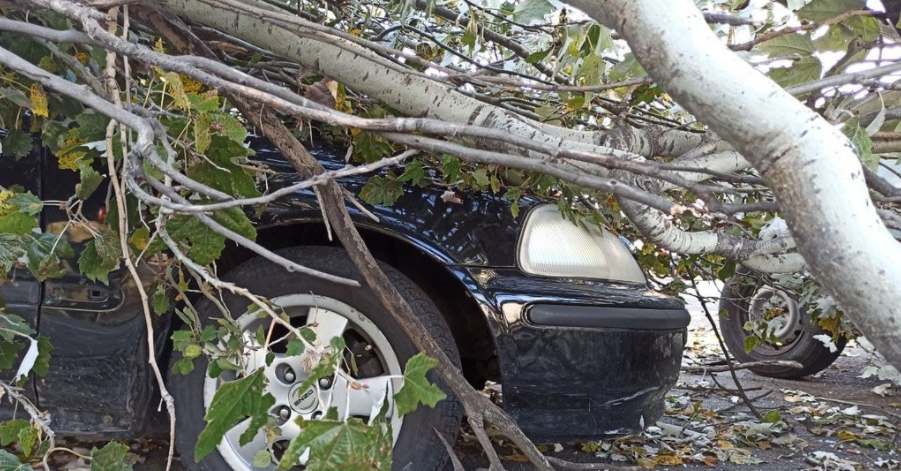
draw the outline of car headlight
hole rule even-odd
[[[520,239],[518,250],[518,261],[521,269],[527,273],[546,276],[599,279],[641,283],[646,283],[646,278],[630,252],[616,236],[607,231],[594,227],[586,229],[567,220],[562,216],[556,206],[544,205],[534,208],[528,215]]]

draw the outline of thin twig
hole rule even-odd
[[[639,466],[623,465],[600,463],[577,463],[571,462],[554,457],[547,457],[548,461],[553,465],[559,469],[578,470],[597,470],[620,471],[642,471],[646,469]]]
[[[683,372],[694,373],[707,373],[724,372],[734,370],[749,369],[764,366],[777,366],[801,369],[803,365],[795,361],[773,360],[767,360],[765,361],[757,361],[741,363],[732,363],[728,365],[720,366],[710,366],[696,365],[681,368]]]
[[[455,471],[466,471],[459,459],[456,455],[452,446],[448,442],[444,435],[437,430],[433,426],[433,430],[440,440],[444,446],[447,452],[452,464]]]
[[[123,258],[138,291],[141,301],[144,315],[149,364],[157,381],[161,396],[166,404],[170,422],[169,437],[170,441],[165,471],[170,471],[175,453],[175,442],[176,420],[174,399],[168,391],[156,359],[156,338],[153,325],[153,319],[146,291],[131,256],[128,241],[128,226],[127,217],[128,213],[125,207],[125,193],[120,184],[117,172],[113,147],[113,136],[115,128],[121,125],[115,120],[111,120],[106,130],[107,160],[109,175],[116,199],[118,215],[119,240]],[[121,107],[121,103],[115,69],[116,53],[112,51],[107,51],[106,58],[106,83],[109,95],[113,98],[115,105]],[[111,7],[108,13],[108,26],[110,34],[115,34],[118,27],[118,15],[119,7]]]
[[[485,430],[484,420],[481,415],[470,415],[468,418],[468,422],[482,447],[485,452],[490,464],[489,469],[491,471],[503,471],[505,469],[497,453],[494,449],[493,445]]]
[[[124,261],[137,289],[143,310],[146,329],[146,336],[148,347],[148,362],[153,372],[160,389],[160,394],[166,405],[170,423],[170,441],[166,467],[166,471],[171,469],[174,453],[176,422],[174,399],[167,389],[156,359],[155,336],[153,325],[153,318],[147,294],[141,278],[129,253],[127,221],[126,220],[128,212],[125,207],[125,194],[120,184],[116,170],[112,144],[113,130],[117,121],[111,121],[107,129],[107,156],[109,176],[114,190],[119,217],[119,239]]]
[[[752,413],[758,420],[762,420],[763,417],[750,400],[743,389],[737,376],[736,371],[731,359],[727,348],[721,336],[716,322],[706,304],[702,302],[701,305],[717,339],[727,362],[728,369],[735,385],[739,396]],[[690,267],[687,268],[692,286],[696,292],[700,293],[695,277],[694,270]]]

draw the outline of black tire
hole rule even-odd
[[[843,335],[835,343],[837,350],[833,352],[813,336],[827,333],[818,326],[811,324],[811,320],[805,309],[800,309],[800,327],[795,339],[788,344],[775,348],[769,345],[760,345],[749,353],[745,351],[745,338],[749,335],[744,329],[745,324],[749,319],[750,300],[759,287],[749,275],[750,271],[741,271],[725,284],[719,306],[720,312],[725,311],[725,317],[721,315],[719,321],[722,337],[731,355],[740,362],[775,360],[795,361],[804,366],[800,369],[796,368],[776,366],[760,366],[749,369],[762,376],[786,379],[797,379],[820,372],[833,363],[845,347],[847,340]]]
[[[388,339],[402,367],[418,351],[389,312],[385,309],[368,288],[350,288],[302,274],[292,273],[262,258],[256,258],[242,264],[227,274],[224,279],[245,287],[254,293],[268,298],[299,293],[313,293],[339,300],[364,313]],[[449,396],[434,408],[423,406],[406,416],[394,449],[393,470],[398,471],[436,471],[442,468],[448,457],[447,452],[433,428],[439,431],[449,443],[455,443],[462,414],[462,406],[451,391],[434,372],[430,372],[430,380],[440,386]],[[192,457],[197,438],[205,426],[203,388],[208,364],[204,356],[195,360],[195,370],[187,375],[170,374],[169,385],[175,400],[177,421],[176,445],[187,468],[192,471],[228,471],[232,469],[216,449],[198,464]],[[454,362],[459,363],[459,355],[452,336],[437,307],[415,283],[390,266],[381,263],[381,268],[410,305],[438,343]],[[343,250],[329,247],[297,247],[279,251],[281,255],[302,265],[329,273],[363,281]],[[222,315],[210,302],[200,302],[197,306],[201,322],[205,324]],[[247,300],[229,295],[225,300],[232,313],[246,313]]]

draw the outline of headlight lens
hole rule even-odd
[[[518,255],[520,268],[527,273],[547,276],[600,279],[640,283],[646,283],[645,276],[630,252],[618,238],[607,231],[592,227],[588,229],[578,226],[566,220],[555,206],[545,205],[533,209],[528,216],[519,242]]]

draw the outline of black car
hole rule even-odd
[[[639,431],[661,417],[666,392],[677,380],[689,317],[681,301],[649,291],[644,275],[626,246],[611,233],[584,229],[563,219],[555,206],[528,199],[520,200],[521,214],[514,218],[509,201],[489,193],[464,194],[445,202],[442,189],[405,188],[403,196],[392,207],[370,207],[378,222],[354,207],[349,209],[369,247],[443,348],[459,361],[465,376],[477,387],[489,380],[503,385],[503,406],[535,442],[555,442],[596,439]],[[123,268],[110,274],[108,286],[82,277],[74,266],[66,276],[40,283],[19,269],[0,290],[8,312],[23,316],[54,344],[48,376],[28,381],[27,392],[41,409],[49,412],[56,433],[123,438],[167,434],[166,416],[148,366],[145,322],[136,287]],[[349,350],[358,356],[356,379],[371,386],[362,391],[347,387],[346,380],[320,381],[315,395],[298,389],[305,370],[273,344],[276,359],[268,367],[258,351],[248,351],[248,361],[265,369],[276,404],[271,414],[282,426],[276,445],[299,433],[293,417],[317,418],[330,403],[349,415],[368,416],[377,402],[377,393],[398,388],[391,377],[417,351],[389,314],[365,288],[349,288],[287,271],[234,246],[227,248],[217,266],[219,275],[279,303],[298,325],[312,325],[321,339],[342,334]],[[339,275],[359,278],[339,245],[329,239],[313,192],[298,192],[269,205],[255,219],[259,243],[305,265]],[[237,443],[243,422],[226,435],[218,450],[197,464],[191,458],[206,406],[226,375],[211,379],[200,357],[189,375],[167,374],[177,405],[177,445],[189,469],[252,471],[254,454],[266,443],[261,436],[244,447]],[[446,453],[432,429],[454,438],[463,410],[452,397],[432,408],[424,407],[395,421],[395,469],[436,470],[445,462]],[[36,143],[33,155],[19,160],[0,158],[0,186],[20,185],[45,200],[65,200],[72,194],[79,175],[58,168],[56,159]],[[227,307],[249,333],[263,320],[247,313],[247,301],[226,297],[223,307],[203,300],[194,300],[202,323],[214,322]],[[255,141],[256,157],[275,171],[266,182],[270,192],[300,179],[281,155],[263,141]],[[170,314],[154,318],[157,356],[175,362],[181,354],[170,354],[172,334],[182,326],[177,316]],[[325,146],[312,150],[328,169],[343,168],[342,153]],[[46,206],[40,220],[44,230],[59,226],[67,217],[58,208]],[[102,220],[105,192],[97,191],[82,213]],[[368,177],[360,176],[340,181],[350,192],[358,194]]]

